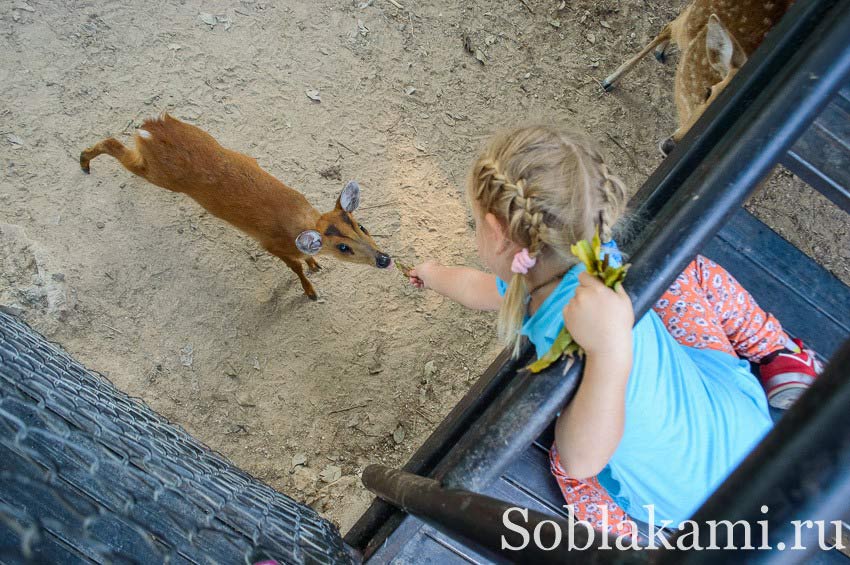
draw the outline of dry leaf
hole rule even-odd
[[[338,466],[332,465],[328,465],[319,475],[320,479],[324,482],[329,483],[333,483],[341,478],[341,470]]]
[[[400,444],[404,441],[405,437],[405,432],[403,428],[399,425],[393,433],[393,439],[396,444]]]
[[[319,90],[313,89],[307,89],[305,92],[306,96],[312,100],[317,102],[321,102],[321,96]]]
[[[307,456],[303,453],[296,453],[292,459],[292,469],[305,464],[307,460]]]
[[[405,277],[408,277],[410,272],[413,268],[413,266],[398,261],[394,261],[397,268]]]
[[[199,19],[204,23],[211,26],[215,26],[218,22],[217,17],[209,13],[203,12],[199,14]]]

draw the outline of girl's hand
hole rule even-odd
[[[597,278],[583,272],[579,274],[579,286],[573,298],[568,303],[563,312],[566,328],[578,344],[589,354],[596,354],[616,349],[621,343],[630,343],[630,335],[634,321],[634,313],[630,299],[621,284],[616,291],[607,287]]]
[[[436,276],[436,272],[441,266],[437,261],[430,260],[412,268],[408,273],[408,277],[411,284],[420,290],[433,287],[433,282]]]

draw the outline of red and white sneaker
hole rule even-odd
[[[759,372],[761,383],[767,394],[769,404],[773,407],[784,410],[790,407],[814,381],[823,370],[823,366],[816,358],[814,352],[805,348],[801,340],[793,339],[800,352],[794,352],[788,349],[781,349],[766,356],[759,364]]]

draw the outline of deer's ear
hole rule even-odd
[[[729,33],[715,13],[708,19],[706,34],[706,47],[709,64],[720,73],[723,78],[727,77],[732,70],[740,68],[747,60],[746,54],[737,42]]]
[[[343,189],[337,201],[336,207],[350,213],[358,208],[360,201],[360,188],[358,183],[352,180],[347,183]]]
[[[309,256],[316,255],[321,250],[322,244],[322,236],[317,230],[306,230],[298,235],[295,241],[297,249],[301,252]]]

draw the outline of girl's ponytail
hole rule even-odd
[[[526,313],[529,294],[526,276],[515,272],[509,282],[508,287],[499,311],[497,327],[500,340],[507,346],[512,348],[513,356],[517,357],[520,351],[521,337],[520,333]]]

